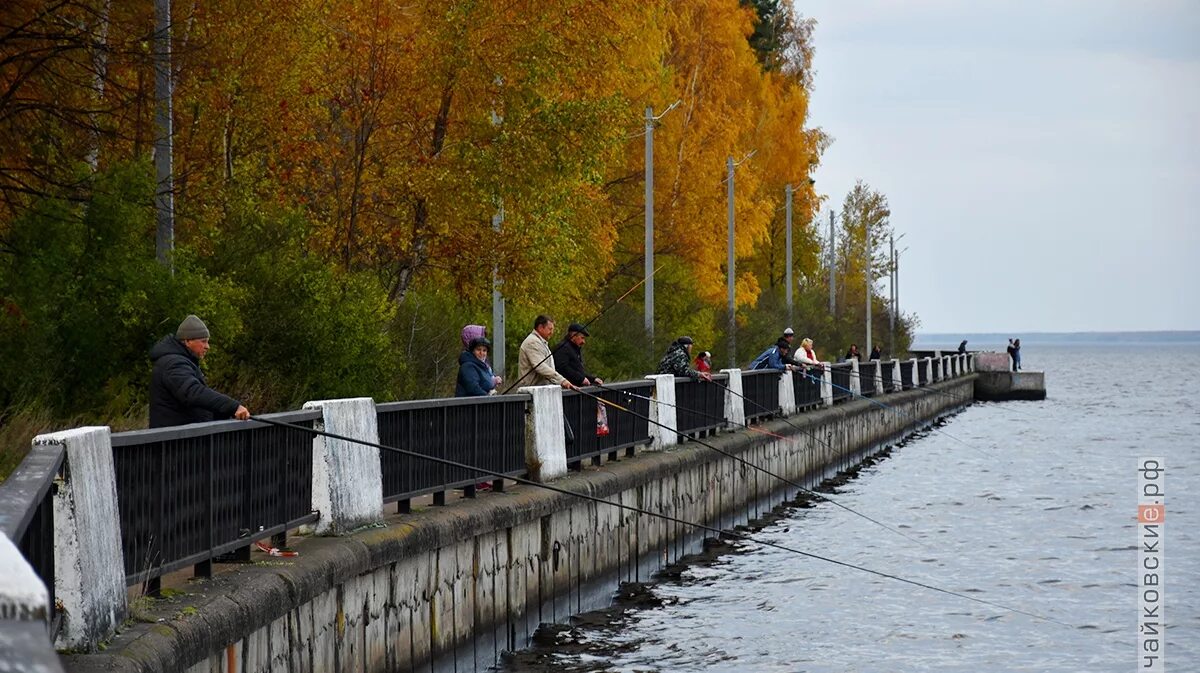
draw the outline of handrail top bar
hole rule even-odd
[[[771,374],[778,375],[783,373],[782,370],[772,368],[757,369],[742,369],[741,373],[743,377],[748,376],[766,375]]]
[[[170,427],[128,431],[112,434],[111,441],[113,447],[133,446],[155,442],[200,437],[235,432],[243,430],[270,427],[269,425],[252,421],[221,420]],[[322,412],[317,409],[260,414],[262,418],[286,423],[295,423],[322,419]]]
[[[65,457],[65,449],[61,444],[33,445],[30,451],[16,468],[0,485],[0,530],[16,544],[23,535],[58,473]]]
[[[512,394],[469,397],[455,397],[397,401],[377,404],[376,408],[378,413],[455,406],[463,406],[479,404],[496,404],[522,401],[527,402],[531,399],[529,395],[524,393],[510,393]]]

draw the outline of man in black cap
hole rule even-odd
[[[154,428],[233,418],[246,421],[250,416],[248,409],[237,401],[208,387],[199,363],[209,349],[209,330],[196,315],[188,315],[178,327],[175,334],[166,336],[150,349],[150,358],[154,364],[150,392],[150,427]]]
[[[595,375],[587,373],[582,358],[582,347],[590,335],[585,326],[575,323],[571,323],[568,328],[562,344],[554,350],[553,355],[555,370],[572,384],[576,386],[601,385],[604,381]]]
[[[682,377],[688,377],[694,380],[701,379],[708,381],[713,380],[708,372],[701,372],[690,367],[690,353],[693,342],[692,338],[688,336],[681,336],[671,344],[658,366],[656,374],[670,374]]]

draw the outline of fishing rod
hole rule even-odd
[[[652,271],[650,275],[643,278],[631,287],[628,290],[590,319],[582,324],[585,329],[602,316],[622,301],[641,285],[645,283],[647,279],[653,277],[662,267],[661,265]],[[559,350],[566,344],[565,338],[552,348],[550,352],[523,375],[518,378],[504,390],[501,394],[507,394],[521,382],[545,362],[553,357],[555,353]]]
[[[820,561],[914,586],[1069,628],[1077,627],[1053,618],[923,582],[810,552],[767,540],[756,539],[750,535],[693,522],[669,515],[579,492],[519,477],[514,477],[499,472],[437,456],[421,454],[413,451],[294,424],[251,415],[249,420],[388,451],[413,458],[424,460],[501,479],[509,479],[517,483],[616,508],[736,539],[759,544]]]
[[[922,546],[927,547],[925,543],[837,501],[770,470],[715,446],[698,438],[691,438],[687,434],[616,403],[583,390],[577,390],[580,394],[624,412],[632,416],[673,432],[681,438],[686,439],[734,460],[741,464],[761,472],[782,482],[821,499]],[[615,393],[648,400],[678,409],[680,406],[656,401],[651,398],[626,391],[597,386]],[[685,410],[708,418],[725,420],[725,418],[686,409]],[[765,431],[760,431],[764,434],[784,440],[792,441],[794,439]],[[738,424],[750,430],[758,430],[744,424]]]

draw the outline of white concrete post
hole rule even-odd
[[[724,416],[729,426],[729,431],[737,431],[742,429],[746,423],[745,408],[743,396],[742,371],[736,368],[719,370],[721,374],[728,374],[728,384],[724,394]]]
[[[354,442],[313,435],[312,507],[320,514],[314,530],[318,535],[343,535],[369,524],[380,522],[383,518],[382,486],[379,448]],[[350,398],[305,402],[303,409],[320,409],[323,417],[314,423],[314,429],[379,444],[376,407],[372,398]]]
[[[925,371],[926,378],[931,384],[934,380],[933,375],[932,358],[926,358],[923,360],[923,364]]]
[[[883,360],[874,360],[875,365],[875,371],[874,380],[872,384],[876,395],[880,395],[884,393],[883,386],[882,368],[885,366]]]
[[[531,405],[530,424],[532,429],[531,440],[526,445],[526,461],[529,478],[536,481],[546,482],[565,475],[567,471],[564,418],[562,402],[563,392],[561,386],[554,385],[520,387],[517,391],[531,395]]]
[[[62,606],[62,628],[55,642],[55,648],[92,651],[122,623],[127,611],[125,577],[110,428],[86,427],[40,435],[34,438],[33,445],[61,445],[65,448],[66,478],[60,482],[53,500],[55,525],[54,532],[55,593]]]
[[[39,621],[48,627],[49,617],[49,594],[47,588],[16,546],[7,536],[0,534],[0,618],[16,621]],[[47,640],[46,647],[50,647]]]
[[[796,413],[796,407],[795,390],[793,382],[793,372],[789,370],[783,372],[779,379],[779,400],[782,412],[785,417],[790,416]]]
[[[860,364],[857,358],[851,358],[849,361],[851,365],[851,372],[849,386],[852,398],[856,398],[862,396],[862,385],[860,371]]]
[[[657,374],[644,377],[655,382],[655,391],[654,400],[650,404],[650,419],[655,422],[650,424],[649,429],[652,441],[647,450],[654,451],[660,451],[678,443],[675,385],[675,376],[670,374]],[[740,377],[738,383],[740,388]]]
[[[892,377],[893,391],[898,392],[902,391],[902,378],[900,363],[900,359],[892,359],[891,363],[893,375]]]
[[[823,362],[823,372],[821,392],[822,400],[824,406],[829,407],[833,406],[833,392],[831,366],[831,362]]]
[[[912,361],[913,365],[912,370],[912,377],[913,379],[912,384],[915,388],[920,385],[920,372],[921,362],[919,359],[913,358]]]

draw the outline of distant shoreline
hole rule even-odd
[[[1170,345],[1200,345],[1200,331],[1181,330],[1177,331],[1125,331],[1103,332],[1054,332],[918,333],[914,339],[913,348],[919,349],[940,346],[956,346],[961,340],[968,339],[968,349],[1007,345],[1008,338],[1020,338],[1023,345],[1086,345],[1125,344]]]

